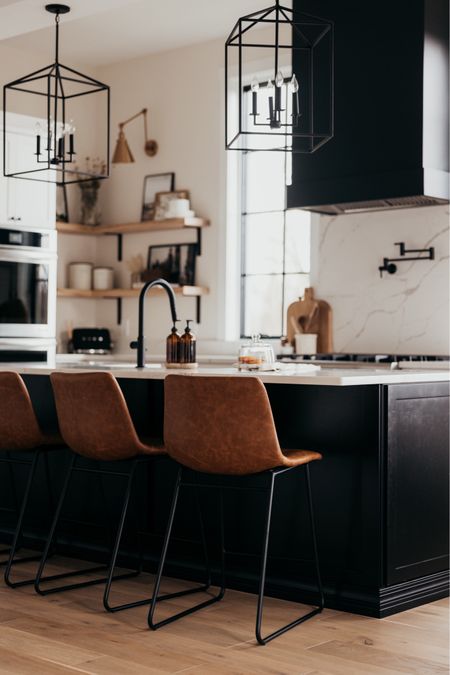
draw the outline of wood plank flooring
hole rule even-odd
[[[78,673],[120,675],[185,673],[189,675],[249,675],[265,673],[273,675],[396,675],[402,673],[418,675],[449,675],[448,600],[442,600],[380,620],[327,610],[264,647],[257,646],[254,637],[256,597],[228,590],[223,601],[155,632],[148,630],[146,622],[147,607],[143,607],[108,615],[102,608],[102,586],[93,586],[85,589],[42,597],[38,596],[28,587],[12,590],[0,584],[0,673],[52,675],[63,673]],[[124,602],[147,597],[151,592],[151,576],[143,575],[139,578],[116,583],[112,602]],[[297,604],[272,599],[267,599],[265,630],[270,631],[300,614]],[[196,602],[196,595],[161,603],[158,618]],[[167,579],[161,591],[175,591],[187,586],[182,582]],[[71,562],[60,559],[48,567],[48,573],[63,571]],[[18,578],[33,571],[32,565],[16,566]]]

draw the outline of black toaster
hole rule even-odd
[[[112,350],[111,336],[108,328],[74,328],[72,334],[72,339],[69,345],[69,352],[81,354],[109,354]]]

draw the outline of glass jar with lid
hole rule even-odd
[[[275,370],[275,358],[272,346],[268,343],[262,341],[260,335],[253,335],[250,341],[242,344],[240,348],[238,362],[239,371],[266,370]]]

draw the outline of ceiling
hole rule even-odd
[[[61,18],[61,61],[102,66],[152,53],[226,37],[239,17],[269,5],[263,0],[96,0],[67,0],[73,7],[71,12]],[[45,63],[52,60],[53,30],[53,17],[44,11],[45,0],[0,0],[0,44],[32,52]]]

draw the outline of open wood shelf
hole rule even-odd
[[[148,221],[132,223],[92,226],[74,223],[56,222],[56,230],[62,234],[99,236],[106,235],[115,235],[117,239],[117,260],[122,262],[122,244],[123,234],[141,233],[171,230],[190,229],[196,232],[196,254],[201,256],[201,228],[211,225],[208,220],[197,217],[189,218],[173,218],[155,221]],[[138,298],[141,289],[124,289],[118,288],[104,291],[96,290],[83,291],[67,288],[59,288],[57,292],[58,297],[93,299],[115,299],[117,303],[117,323],[121,324],[122,310],[122,300],[126,298]],[[199,286],[174,286],[173,290],[175,294],[183,296],[196,298],[196,322],[200,323],[200,316],[201,296],[208,294],[210,289]],[[162,288],[152,288],[149,293],[156,294],[164,292]]]
[[[58,297],[84,298],[87,299],[118,299],[139,297],[141,288],[131,289],[116,288],[109,290],[82,290],[67,288],[58,288],[57,293]],[[173,286],[172,288],[175,294],[190,297],[198,297],[209,293],[209,288],[198,286]],[[154,287],[148,292],[157,294],[166,292],[162,288]]]
[[[56,222],[56,228],[58,232],[67,234],[88,235],[98,236],[112,234],[122,234],[159,231],[188,228],[196,228],[209,226],[209,221],[205,219],[197,217],[189,218],[174,218],[155,221],[147,221],[132,223],[93,226],[73,223]]]
[[[141,288],[132,289],[116,288],[109,290],[82,290],[67,288],[57,288],[57,296],[61,298],[88,299],[100,300],[105,299],[112,299],[117,301],[117,324],[121,325],[122,317],[122,300],[129,298],[136,298],[140,295]],[[209,288],[198,286],[172,286],[174,293],[186,297],[192,297],[196,299],[196,322],[200,324],[201,296],[209,294]],[[151,294],[157,295],[165,292],[163,288],[155,287],[147,291]]]

